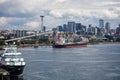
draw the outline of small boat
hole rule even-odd
[[[34,45],[34,48],[38,48],[40,46]]]
[[[11,47],[6,47],[2,50],[0,52],[3,52],[1,53],[0,54],[0,68],[2,68],[9,72],[11,76],[12,75],[21,75],[23,72],[24,68],[26,64],[24,60],[25,59],[21,57],[22,55],[22,53],[18,52],[17,51],[17,47],[14,45],[9,46]]]

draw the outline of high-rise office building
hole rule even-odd
[[[100,28],[104,28],[104,21],[105,20],[101,19],[99,21],[99,26]]]
[[[97,25],[95,28],[94,35],[98,35],[98,30]]]
[[[104,22],[104,20],[102,19],[100,19],[99,22],[100,34],[101,37],[103,37],[105,33]]]
[[[63,31],[63,29],[61,25],[57,27],[57,31],[61,31],[59,32]]]
[[[116,29],[116,34],[119,35],[120,35],[120,23],[119,25]]]
[[[63,24],[63,31],[66,32],[68,31],[68,28],[67,24]]]
[[[95,27],[97,28],[97,36],[101,36],[101,29],[99,27]]]
[[[93,35],[93,28],[91,24],[90,24],[88,28],[87,29],[87,34],[89,35]]]
[[[106,32],[107,36],[110,32],[110,23],[108,21],[105,25]]]
[[[75,22],[68,22],[68,32],[76,32],[76,26]]]
[[[80,23],[76,23],[76,33],[78,34],[82,34],[82,24]]]
[[[81,23],[76,23],[76,30],[79,31],[83,28],[82,27]]]
[[[81,33],[83,36],[86,32],[86,26],[85,25],[81,25]]]

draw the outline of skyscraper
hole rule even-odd
[[[78,31],[82,29],[82,27],[81,23],[76,23],[76,30]]]
[[[68,28],[67,24],[63,24],[63,31],[66,32],[68,31]]]
[[[57,31],[61,31],[59,32],[63,31],[63,29],[61,25],[57,27]]]
[[[100,28],[104,28],[104,21],[105,20],[101,19],[99,21],[99,26]]]
[[[81,34],[85,34],[86,32],[86,26],[85,25],[81,25],[82,30],[81,28]]]
[[[76,32],[76,26],[75,22],[68,22],[68,31],[71,32]]]
[[[120,23],[116,29],[116,34],[119,35],[120,35]]]
[[[104,24],[104,20],[102,19],[100,19],[99,22],[100,34],[101,37],[103,37],[105,33]]]
[[[108,21],[105,25],[106,33],[108,35],[110,31],[110,23]]]
[[[87,34],[92,35],[93,33],[93,28],[91,24],[90,24],[87,30]]]

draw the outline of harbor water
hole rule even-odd
[[[26,62],[26,67],[25,67],[22,80],[120,80],[120,44],[98,44],[96,45],[88,45],[87,47],[77,48],[65,48],[57,49],[50,47],[45,47],[47,46],[37,48],[29,47],[23,48],[19,48],[18,50],[23,53],[23,57],[25,58]]]

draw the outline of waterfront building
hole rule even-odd
[[[75,22],[68,22],[68,32],[76,32],[76,26]]]
[[[21,30],[21,37],[27,36],[27,30]]]
[[[13,30],[14,37],[18,37],[16,38],[21,37],[27,36],[27,30]]]

